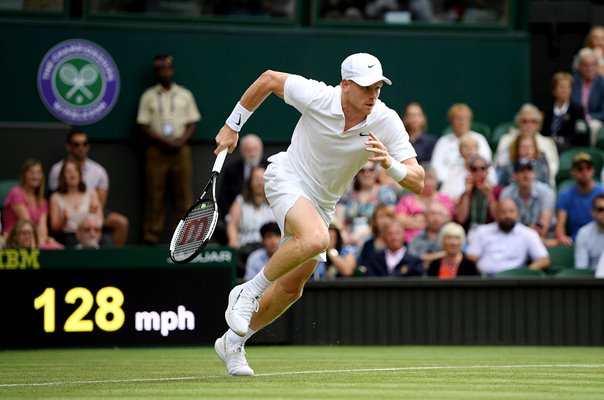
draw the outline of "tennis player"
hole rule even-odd
[[[358,53],[345,58],[341,66],[342,83],[335,87],[296,75],[267,70],[247,89],[216,136],[216,154],[227,147],[230,154],[236,147],[240,129],[251,115],[270,94],[275,94],[301,113],[288,149],[269,158],[270,163],[265,173],[265,193],[283,234],[280,247],[267,264],[253,279],[235,287],[230,293],[225,316],[230,329],[215,342],[215,350],[226,366],[229,375],[254,375],[245,357],[244,344],[254,333],[272,322],[300,298],[306,280],[312,275],[318,260],[325,260],[325,251],[329,243],[328,227],[335,210],[335,206],[355,175],[368,160],[380,163],[389,175],[402,186],[418,194],[423,190],[424,171],[416,159],[416,155],[400,117],[378,99],[383,83],[392,84],[383,74],[381,62],[370,54]]]

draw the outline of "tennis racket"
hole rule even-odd
[[[210,178],[201,195],[180,221],[172,237],[170,245],[170,257],[173,262],[181,264],[188,263],[201,253],[209,241],[215,229],[218,218],[218,212],[216,198],[216,182],[226,157],[227,150],[226,148],[217,155]]]

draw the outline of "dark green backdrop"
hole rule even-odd
[[[120,140],[132,137],[138,99],[144,89],[153,83],[151,60],[157,52],[170,52],[175,55],[177,81],[193,91],[203,118],[195,138],[202,141],[210,141],[246,87],[263,71],[268,68],[301,74],[331,84],[339,83],[339,64],[350,53],[363,51],[373,53],[381,59],[386,74],[395,84],[382,90],[382,100],[399,112],[409,101],[418,101],[425,106],[430,122],[430,131],[439,134],[446,125],[446,110],[454,102],[467,102],[474,110],[476,119],[492,126],[511,119],[516,111],[529,97],[529,38],[527,33],[506,31],[493,32],[457,31],[424,32],[338,28],[262,27],[237,27],[221,26],[205,27],[169,25],[154,26],[146,23],[124,22],[23,21],[4,19],[0,25],[0,48],[4,95],[0,109],[0,122],[51,122],[55,120],[45,109],[38,96],[36,85],[37,69],[44,54],[58,42],[72,38],[82,38],[93,41],[105,48],[117,63],[121,76],[121,93],[117,104],[107,117],[87,128],[90,135],[97,140]],[[247,130],[259,133],[267,142],[279,143],[287,142],[296,120],[296,111],[272,97],[248,123]]]

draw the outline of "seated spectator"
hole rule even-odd
[[[261,239],[260,228],[268,222],[274,222],[275,218],[266,198],[264,190],[264,167],[254,167],[250,173],[250,177],[247,181],[242,194],[238,195],[232,205],[227,220],[227,229],[228,245],[237,249],[238,259],[238,277],[243,277],[245,270],[245,265],[249,254],[261,246]]]
[[[379,251],[384,249],[385,245],[384,234],[386,226],[395,219],[394,206],[381,204],[377,206],[372,215],[370,224],[371,230],[371,236],[367,239],[363,245],[357,261],[358,267],[362,273],[366,268],[366,262],[372,255]]]
[[[374,254],[368,261],[366,267],[366,276],[395,276],[399,277],[418,276],[422,276],[424,272],[423,264],[420,258],[410,255],[404,245],[404,230],[398,221],[392,221],[385,229],[384,237],[385,241],[385,249]]]
[[[437,277],[441,279],[451,279],[460,276],[472,276],[479,275],[477,268],[476,263],[465,255],[462,250],[464,248],[466,235],[462,226],[454,222],[449,222],[443,226],[438,237],[439,247],[443,249],[439,258],[432,260],[429,265],[427,275]]]
[[[82,220],[79,224],[76,233],[76,237],[78,244],[74,247],[77,249],[99,249],[101,240],[102,230],[102,223],[95,214],[90,214],[85,217]]]
[[[437,181],[434,169],[427,163],[424,167],[425,174],[423,191],[419,194],[413,194],[404,195],[397,204],[395,210],[397,218],[402,225],[405,231],[405,242],[409,244],[417,234],[426,228],[426,222],[424,212],[428,204],[435,202],[441,203],[447,209],[449,221],[455,213],[455,203],[445,194],[437,191]]]
[[[575,102],[582,105],[585,113],[585,117],[593,134],[597,133],[602,125],[604,118],[604,78],[598,72],[598,57],[592,49],[588,48],[584,48],[579,51],[579,61],[578,72],[575,74],[571,99]]]
[[[469,158],[467,162],[468,173],[466,179],[464,192],[458,200],[455,217],[455,221],[462,225],[470,237],[474,229],[478,226],[494,222],[496,203],[502,188],[499,186],[493,186],[488,182],[487,177],[489,166],[488,161],[480,155],[476,155]]]
[[[442,257],[442,249],[438,241],[438,236],[442,226],[451,220],[450,214],[441,203],[433,202],[426,206],[424,213],[426,224],[425,229],[416,235],[413,239],[408,248],[410,254],[415,256],[421,258],[424,263],[424,267],[427,269],[430,263],[435,259]]]
[[[80,129],[74,129],[68,133],[66,147],[68,154],[68,158],[73,160],[78,164],[82,174],[82,178],[88,188],[96,190],[101,206],[104,211],[104,225],[111,233],[111,242],[113,246],[122,247],[125,245],[128,238],[129,222],[128,218],[118,212],[106,210],[106,206],[109,192],[109,178],[107,172],[103,166],[88,157],[90,149],[90,145],[88,137],[86,133]],[[53,165],[49,174],[49,189],[53,191],[57,190],[59,182],[59,176],[64,160],[61,160]]]
[[[314,280],[331,279],[338,277],[349,277],[353,275],[355,271],[357,263],[357,249],[355,246],[345,245],[342,239],[341,233],[341,228],[336,223],[332,223],[329,227],[330,243],[326,251],[326,262],[319,261],[314,272]]]
[[[437,141],[432,156],[431,163],[436,172],[438,182],[444,182],[448,175],[449,171],[458,165],[463,165],[464,161],[459,151],[459,147],[461,138],[468,134],[474,138],[478,143],[478,153],[484,157],[489,162],[491,161],[492,153],[489,145],[484,136],[471,130],[471,126],[473,117],[473,113],[468,105],[461,103],[455,103],[449,109],[447,115],[452,132],[441,136]]]
[[[488,276],[504,271],[526,266],[531,269],[541,270],[549,267],[550,263],[549,253],[535,231],[523,225],[518,223],[518,213],[516,205],[512,199],[502,199],[497,203],[496,210],[497,222],[490,223],[477,228],[475,234],[470,238],[466,253],[468,258],[476,262],[480,271]]]
[[[497,170],[509,164],[513,169],[513,164],[510,164],[510,149],[514,141],[519,135],[524,134],[534,136],[539,152],[545,155],[549,169],[549,177],[548,181],[552,187],[555,187],[555,178],[559,168],[559,157],[556,145],[552,138],[541,135],[539,131],[542,125],[543,118],[540,110],[532,104],[526,102],[515,115],[515,122],[518,129],[512,127],[510,132],[501,137],[498,144],[495,159],[495,166]]]
[[[555,200],[555,193],[548,184],[536,180],[533,161],[526,159],[520,159],[515,163],[514,172],[514,182],[503,189],[500,195],[500,199],[512,199],[515,203],[519,211],[519,222],[538,232],[541,238],[545,238],[551,226]]]
[[[101,222],[103,219],[103,211],[96,190],[87,188],[83,180],[79,166],[74,160],[69,159],[64,162],[59,175],[59,182],[57,191],[52,194],[50,198],[50,227],[61,243],[68,247],[73,247],[77,245],[76,232],[81,221],[89,214],[95,214]]]
[[[594,173],[594,165],[591,156],[587,153],[582,152],[575,155],[573,159],[571,170],[571,175],[576,184],[561,191],[558,195],[557,208],[557,214],[556,235],[559,244],[568,245],[572,245],[580,228],[593,220],[591,211],[593,199],[598,195],[604,192],[604,187],[593,179]]]
[[[41,248],[61,248],[62,246],[49,236],[48,229],[48,204],[45,198],[45,181],[44,172],[40,160],[28,159],[24,163],[21,169],[20,180],[20,184],[12,188],[7,195],[4,201],[2,213],[2,234],[6,235],[17,222],[24,219],[32,221],[35,225],[39,244]]]
[[[459,151],[463,159],[463,164],[454,166],[449,172],[446,179],[442,184],[439,191],[449,196],[455,203],[464,192],[465,182],[468,172],[466,165],[468,158],[477,154],[478,154],[478,142],[470,135],[466,135],[460,139],[459,146]],[[490,165],[487,177],[488,182],[494,186],[497,184],[495,169]]]
[[[554,98],[553,104],[548,105],[544,110],[544,117],[543,126],[541,130],[542,135],[553,138],[559,153],[574,147],[581,146],[590,146],[590,141],[589,132],[583,108],[580,103],[577,103],[571,100],[573,80],[572,75],[566,72],[558,72],[553,76],[552,83],[552,94]]]
[[[39,248],[38,234],[36,225],[30,220],[26,219],[21,219],[14,224],[10,230],[6,239],[3,247],[9,249],[34,249]]]
[[[223,218],[228,214],[233,203],[238,195],[242,194],[245,184],[249,179],[251,170],[256,167],[267,167],[267,161],[263,157],[263,142],[256,134],[250,133],[241,137],[239,144],[240,157],[234,161],[227,164],[221,174],[221,189],[218,198],[219,215]]]
[[[409,138],[417,154],[416,160],[421,163],[429,162],[431,160],[433,151],[437,140],[437,137],[431,134],[427,133],[427,119],[423,109],[420,104],[416,102],[412,102],[406,106],[402,118],[404,124],[409,136]]]
[[[538,181],[545,183],[551,186],[556,181],[552,182],[547,161],[546,156],[540,152],[537,146],[535,134],[525,133],[516,137],[509,150],[509,162],[501,166],[497,169],[498,183],[501,186],[508,186],[512,181],[514,166],[519,159],[531,160]]]
[[[596,269],[599,259],[604,249],[604,193],[598,195],[593,199],[591,212],[594,220],[580,228],[577,235],[574,254],[575,262],[575,268],[582,269]]]
[[[602,76],[604,76],[604,26],[596,25],[591,28],[586,37],[584,43],[584,47],[592,49],[597,57],[598,73]],[[573,59],[572,68],[573,72],[577,72],[579,65],[579,54],[576,54]]]
[[[370,235],[370,230],[369,221],[377,205],[382,204],[394,205],[396,201],[396,193],[390,188],[382,185],[378,183],[376,166],[374,162],[368,161],[356,175],[353,182],[352,190],[348,191],[341,199],[336,206],[336,220],[340,225],[344,227],[342,234],[345,243],[352,245],[361,246]]]
[[[260,228],[261,241],[262,247],[252,252],[248,257],[246,263],[244,279],[246,281],[252,279],[266,264],[279,247],[281,239],[281,232],[277,222],[268,222]]]

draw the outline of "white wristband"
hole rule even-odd
[[[227,126],[229,126],[233,131],[239,132],[245,123],[252,114],[253,112],[246,109],[238,102],[234,108],[232,112],[225,122]]]
[[[406,176],[408,172],[407,167],[390,156],[391,161],[391,165],[386,171],[387,174],[394,179],[397,183],[402,181]]]

